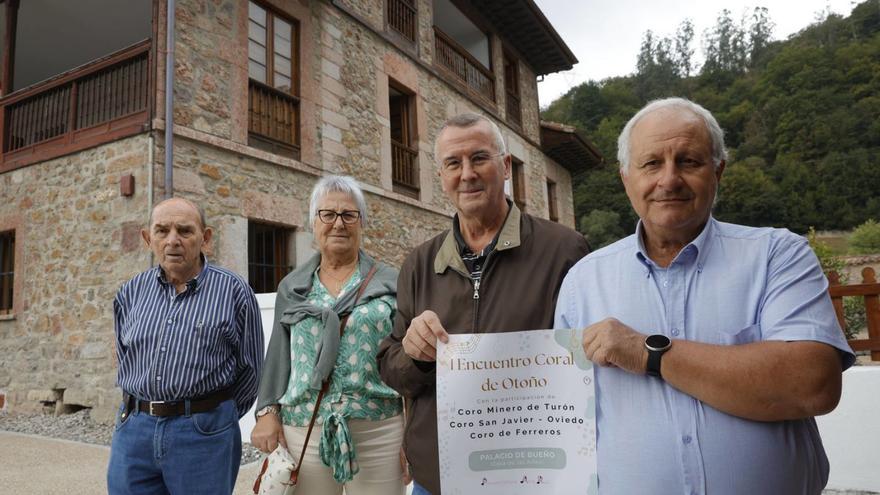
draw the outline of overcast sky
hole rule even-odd
[[[767,7],[771,18],[775,22],[774,39],[784,39],[815,21],[818,13],[829,7],[833,13],[848,15],[857,3],[850,0],[764,0],[753,2],[725,0],[535,0],[544,13],[579,61],[570,71],[549,75],[538,86],[541,107],[545,106],[574,86],[590,79],[596,80],[633,73],[643,33],[650,29],[658,36],[672,36],[683,19],[690,18],[694,24],[695,40],[693,47],[696,56],[702,61],[701,39],[703,31],[714,25],[719,13],[725,8],[731,10],[734,19],[739,19],[744,11],[751,12],[755,6]]]

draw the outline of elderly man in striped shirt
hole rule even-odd
[[[208,263],[202,251],[212,237],[212,230],[206,227],[204,213],[194,202],[175,197],[159,203],[152,211],[149,230],[142,230],[143,238],[160,265],[138,275],[121,287],[114,302],[115,326],[118,363],[118,383],[124,394],[117,418],[108,471],[109,494],[232,494],[240,460],[241,440],[238,419],[245,414],[255,400],[262,365],[263,337],[259,309],[251,288],[238,275]]]

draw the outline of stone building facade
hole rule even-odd
[[[517,166],[509,191],[527,212],[574,227],[571,175],[601,159],[585,139],[570,128],[539,121],[536,77],[569,68],[577,61],[531,0],[474,2],[435,0],[178,0],[175,12],[173,147],[173,193],[203,204],[215,235],[211,260],[251,278],[254,229],[282,232],[284,262],[291,267],[311,254],[307,201],[312,185],[324,173],[352,174],[365,188],[371,220],[364,237],[364,249],[387,263],[399,264],[410,249],[448,227],[452,211],[440,187],[432,148],[437,129],[448,117],[466,111],[482,113],[499,123]],[[152,206],[164,197],[166,13],[165,0],[141,0],[147,4],[132,22],[148,31],[146,39],[121,40],[122,48],[43,80],[18,82],[5,67],[27,65],[28,35],[18,36],[13,49],[4,48],[2,112],[5,132],[0,173],[0,239],[10,240],[0,255],[12,261],[11,300],[0,317],[0,406],[19,411],[92,409],[94,418],[109,420],[118,401],[112,311],[114,293],[125,280],[150,267],[153,260],[139,237]],[[0,3],[7,25],[22,25],[38,16],[16,2]],[[114,21],[110,0],[106,12],[91,12],[97,29]],[[264,127],[265,121],[286,133],[282,139]],[[270,82],[258,80],[265,68]]]

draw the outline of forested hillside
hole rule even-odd
[[[857,6],[847,18],[828,13],[786,41],[772,40],[773,22],[766,9],[757,8],[739,22],[730,11],[722,11],[715,25],[696,40],[692,24],[685,19],[672,36],[663,37],[649,31],[644,34],[635,74],[581,84],[550,104],[542,118],[576,125],[599,147],[605,158],[605,166],[575,178],[575,208],[581,231],[588,233],[595,246],[633,232],[635,219],[617,175],[616,139],[627,119],[649,100],[667,96],[686,96],[711,110],[724,128],[730,155],[715,211],[717,219],[760,226],[783,226],[802,233],[812,226],[818,229],[850,229],[870,218],[880,219],[880,0],[869,0]],[[695,46],[703,46],[704,63],[695,68]]]

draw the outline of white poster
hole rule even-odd
[[[595,403],[592,363],[586,359],[581,346],[581,331],[564,329],[498,333],[450,335],[448,345],[438,342],[437,379],[437,408],[441,488],[444,495],[597,494]]]

